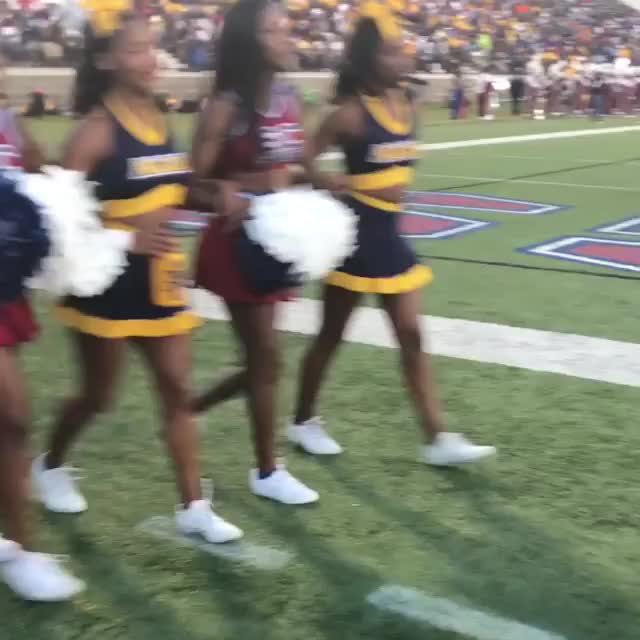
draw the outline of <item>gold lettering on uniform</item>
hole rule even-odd
[[[152,258],[150,266],[151,299],[153,304],[165,307],[179,307],[186,305],[186,296],[183,287],[184,278],[188,265],[185,254],[179,253],[169,253],[159,257]]]
[[[367,161],[378,164],[385,164],[410,161],[418,158],[418,148],[415,141],[401,141],[403,142],[385,143],[370,146]]]
[[[171,154],[163,156],[152,156],[128,159],[128,179],[141,179],[157,177],[187,172],[190,168],[187,155],[183,153]]]

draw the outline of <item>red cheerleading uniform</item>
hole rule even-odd
[[[302,158],[304,140],[300,104],[295,90],[287,85],[274,84],[269,107],[266,113],[256,112],[252,125],[246,114],[239,105],[228,136],[224,144],[212,177],[219,180],[232,179],[233,174],[283,168],[288,164],[299,162]],[[229,303],[272,303],[289,299],[291,291],[283,290],[268,294],[260,294],[251,290],[241,269],[236,248],[237,233],[224,231],[225,219],[214,218],[205,232],[200,245],[196,270],[196,284],[216,294]]]
[[[0,304],[0,347],[13,347],[31,340],[37,335],[38,329],[29,305],[25,297],[21,296],[16,300],[8,303]],[[7,110],[0,110],[0,170],[7,169],[19,169],[22,165],[20,152],[21,140],[15,122],[13,114]]]

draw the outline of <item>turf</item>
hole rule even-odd
[[[436,472],[415,463],[418,435],[392,351],[351,345],[343,349],[324,392],[322,410],[347,453],[339,459],[321,462],[283,449],[294,472],[322,493],[317,507],[293,510],[257,500],[248,493],[245,476],[252,460],[245,408],[241,402],[231,403],[203,418],[204,474],[215,480],[218,510],[244,528],[250,541],[288,550],[295,558],[287,568],[274,572],[258,571],[151,538],[134,528],[146,517],[169,514],[176,500],[171,471],[157,433],[154,406],[147,379],[133,352],[116,410],[99,421],[79,444],[73,460],[88,472],[83,485],[92,509],[79,519],[38,515],[42,546],[71,556],[72,568],[89,582],[89,591],[74,604],[51,607],[25,605],[1,594],[2,640],[227,640],[333,640],[337,639],[470,640],[378,612],[364,603],[367,594],[385,584],[400,584],[562,634],[569,640],[635,640],[639,614],[637,457],[640,435],[631,418],[638,401],[635,389],[444,358],[435,359],[450,426],[480,440],[499,444],[497,460],[467,470]],[[637,282],[525,269],[518,266],[576,268],[569,264],[520,254],[514,249],[565,234],[579,234],[601,223],[624,218],[636,212],[638,133],[433,152],[422,161],[417,189],[467,191],[568,206],[563,212],[530,217],[474,212],[451,213],[499,222],[499,226],[449,240],[416,242],[422,255],[513,263],[513,268],[433,260],[437,280],[425,295],[425,309],[434,314],[637,341],[639,337],[633,310]],[[39,301],[44,337],[23,354],[34,397],[36,449],[40,447],[59,401],[69,389],[74,375],[68,343],[44,301]],[[533,122],[507,119],[492,123],[444,123],[442,112],[433,111],[426,138],[434,142],[599,126],[583,120]],[[235,361],[235,349],[226,325],[212,322],[196,334],[194,377],[200,387]],[[281,415],[290,411],[304,339],[284,335],[285,363]],[[57,121],[34,124],[52,150],[58,149],[69,122]],[[180,118],[177,125],[184,141],[190,123]],[[594,274],[615,274],[614,270],[591,268]]]
[[[396,353],[359,346],[346,346],[325,392],[324,410],[348,453],[336,461],[320,462],[288,452],[291,469],[323,492],[317,508],[292,510],[259,501],[248,494],[245,477],[251,460],[244,406],[234,402],[203,419],[205,474],[215,479],[218,509],[245,528],[250,540],[289,550],[296,558],[288,568],[274,573],[258,572],[147,537],[133,528],[147,516],[169,513],[174,502],[173,482],[162,446],[156,441],[153,405],[142,370],[135,365],[128,370],[117,411],[97,424],[81,442],[74,457],[88,473],[83,483],[92,511],[80,518],[46,517],[41,537],[48,547],[71,555],[76,572],[88,579],[91,589],[73,605],[51,608],[27,606],[3,599],[0,603],[4,636],[13,640],[45,638],[171,639],[238,638],[425,638],[424,629],[375,612],[363,605],[366,594],[384,583],[400,583],[566,634],[567,638],[635,639],[633,620],[638,615],[636,566],[640,558],[635,533],[638,526],[635,453],[640,445],[640,435],[628,418],[637,400],[635,390],[446,359],[437,362],[450,422],[476,438],[501,443],[499,460],[467,471],[435,472],[414,463],[417,435],[396,368]],[[35,389],[38,442],[47,428],[51,413],[71,383],[68,347],[58,326],[48,324],[42,341],[27,350],[25,363]],[[201,386],[231,358],[230,338],[226,326],[212,323],[195,338],[196,376]],[[290,407],[295,371],[305,340],[288,337],[283,406]],[[426,637],[443,640],[455,637],[433,631]]]

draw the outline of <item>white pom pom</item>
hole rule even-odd
[[[55,167],[45,167],[42,174],[22,174],[18,180],[20,192],[37,204],[41,210],[44,225],[48,230],[51,243],[50,255],[44,260],[40,273],[31,281],[30,286],[46,290],[56,296],[73,295],[88,297],[100,294],[110,287],[127,266],[126,254],[121,241],[117,241],[102,224],[100,217],[100,205],[94,196],[92,185],[86,181],[84,174]]]
[[[356,249],[357,229],[357,217],[349,208],[325,192],[302,189],[293,189],[254,198],[250,211],[251,217],[244,224],[248,237],[263,247],[266,252],[281,262],[292,264],[291,271],[308,280],[322,279],[342,264]]]

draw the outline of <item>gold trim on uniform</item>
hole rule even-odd
[[[145,122],[123,102],[112,96],[104,101],[106,107],[126,130],[134,137],[147,146],[158,146],[166,144],[168,140],[168,130],[165,116],[157,109],[155,109],[155,128],[153,122]]]
[[[389,212],[397,213],[402,211],[402,203],[394,203],[370,196],[353,190],[350,194],[353,198],[364,204],[376,209]]]
[[[131,217],[147,213],[165,207],[174,207],[182,205],[186,201],[187,188],[179,184],[165,184],[154,188],[136,197],[127,199],[117,200],[110,200],[103,203],[105,218],[110,219]]]
[[[136,337],[146,337],[153,338],[166,337],[188,333],[203,324],[203,320],[187,310],[168,317],[156,319],[138,319],[114,320],[87,315],[70,307],[58,306],[55,311],[58,318],[67,326],[80,332],[102,338],[117,339]]]
[[[362,96],[363,103],[365,107],[370,114],[378,123],[381,126],[389,132],[396,135],[408,135],[412,131],[414,124],[412,116],[412,109],[410,104],[407,100],[402,101],[403,118],[395,118],[391,113],[386,105],[380,98],[369,96]]]
[[[332,272],[326,280],[327,284],[361,293],[394,294],[404,293],[415,290],[428,285],[433,281],[433,273],[431,268],[421,264],[417,264],[404,273],[391,277],[373,278],[354,275],[339,271]]]
[[[399,185],[409,185],[413,180],[416,171],[412,167],[406,166],[392,166],[382,170],[361,174],[355,174],[350,176],[350,184],[351,188],[357,191],[368,191],[393,187]]]

